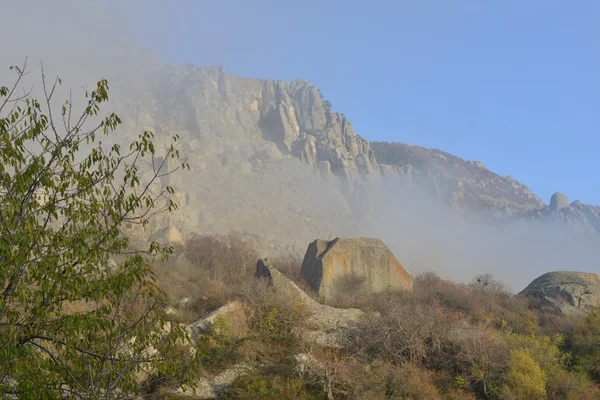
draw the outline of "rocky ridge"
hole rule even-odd
[[[252,240],[263,254],[303,253],[303,244],[315,237],[360,236],[362,219],[367,218],[373,208],[372,192],[379,185],[410,185],[423,188],[441,203],[468,220],[495,222],[518,219],[533,220],[559,219],[583,234],[597,234],[600,223],[599,208],[576,202],[559,210],[545,204],[524,185],[507,176],[499,176],[477,161],[467,161],[442,151],[397,143],[370,142],[357,134],[346,116],[335,112],[316,86],[302,79],[289,82],[236,77],[225,72],[222,67],[170,66],[151,63],[152,68],[131,82],[117,81],[114,105],[124,121],[123,131],[132,134],[144,130],[155,131],[159,149],[164,147],[172,134],[179,134],[182,153],[192,170],[165,177],[152,190],[159,191],[166,184],[174,185],[180,209],[169,218],[157,219],[147,234],[171,226],[184,236],[191,232],[218,233],[239,230]],[[147,165],[147,176],[152,169]]]
[[[558,191],[552,197],[549,205],[537,210],[531,210],[523,214],[523,218],[536,221],[552,221],[565,222],[571,226],[577,235],[584,237],[594,236],[595,237],[600,236],[600,207],[584,204],[580,201],[569,202],[568,197]]]
[[[507,176],[500,176],[489,170],[479,161],[468,161],[437,149],[430,149],[402,143],[372,142],[372,147],[376,157],[385,175],[398,175],[409,183],[419,184],[427,188],[431,194],[446,203],[459,213],[463,214],[468,210],[481,212],[489,212],[496,217],[508,216],[530,210],[536,210],[544,207],[544,203],[524,185]]]

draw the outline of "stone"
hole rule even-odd
[[[485,165],[480,161],[467,161],[469,164],[481,169],[487,169]]]
[[[563,208],[569,207],[569,201],[566,195],[563,194],[559,192],[555,192],[551,198],[551,199],[549,207],[550,210],[559,210]]]
[[[548,307],[554,310],[558,313],[569,315],[578,314],[588,314],[592,312],[600,306],[600,279],[596,273],[590,273],[571,271],[554,271],[542,275],[531,282],[519,295],[540,301],[541,305]]]
[[[179,387],[175,392],[176,395],[190,396],[197,399],[216,399],[238,378],[249,374],[255,371],[255,368],[251,365],[247,363],[239,363],[214,376],[210,377],[202,377],[196,383],[194,388],[188,387]]]
[[[308,246],[301,268],[302,275],[314,290],[326,298],[334,296],[336,292],[335,285],[342,278],[353,275],[364,278],[368,291],[373,292],[379,292],[392,289],[412,290],[414,284],[412,278],[397,260],[393,254],[381,240],[369,238],[337,238],[330,241],[317,239]]]
[[[236,339],[240,339],[246,336],[248,332],[248,327],[246,321],[246,314],[243,305],[237,301],[233,301],[228,303],[216,310],[208,314],[189,325],[192,339],[196,339],[203,334],[219,334],[228,336]]]
[[[290,296],[303,305],[306,316],[305,326],[298,332],[300,337],[306,342],[323,347],[338,348],[347,348],[351,343],[350,334],[366,314],[360,309],[341,309],[318,303],[272,265],[268,259],[262,259],[257,262],[255,278],[268,280],[275,290]]]
[[[180,245],[184,245],[184,241],[183,234],[175,226],[169,225],[159,230],[151,236],[150,241],[157,241],[165,244],[174,245],[172,244]]]

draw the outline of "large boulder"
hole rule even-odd
[[[551,199],[549,207],[551,210],[559,210],[564,208],[569,207],[569,201],[567,197],[567,196],[562,193],[558,192],[555,192],[551,198]]]
[[[372,292],[379,292],[389,289],[397,289],[412,290],[414,284],[412,278],[394,256],[385,244],[380,239],[364,238],[337,238],[331,241],[317,239],[309,245],[301,267],[302,275],[314,290],[327,299],[336,294],[336,284],[345,277],[352,276],[357,276],[364,279],[368,290]]]
[[[568,315],[579,314],[587,314],[600,306],[600,279],[596,273],[589,273],[570,271],[557,271],[544,274],[532,281],[520,294],[536,301],[540,301],[540,305],[550,308],[559,313]]]
[[[255,276],[258,279],[267,279],[275,290],[290,296],[297,302],[302,304],[303,310],[307,313],[305,325],[299,333],[304,341],[323,347],[342,348],[349,346],[350,332],[355,328],[365,315],[364,311],[357,309],[342,309],[321,304],[313,299],[293,282],[285,276],[270,263],[268,259],[258,260]]]

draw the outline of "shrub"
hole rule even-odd
[[[333,283],[333,295],[330,301],[331,305],[340,308],[359,308],[366,309],[371,302],[372,297],[368,290],[367,281],[367,277],[351,273],[338,278]]]
[[[509,352],[503,337],[496,331],[485,324],[481,324],[474,326],[466,326],[453,332],[454,353],[451,359],[455,369],[460,377],[478,393],[488,398],[500,397],[501,383],[505,370]]]
[[[527,350],[512,350],[508,365],[507,385],[509,396],[516,399],[544,400],[546,397],[546,375],[539,365],[530,354]]]
[[[568,348],[574,353],[576,365],[577,366],[587,372],[594,381],[600,382],[600,311],[595,311],[577,324],[575,330],[569,335]]]
[[[244,240],[241,234],[236,232],[232,232],[224,236],[214,235],[200,235],[196,234],[186,241],[184,248],[184,254],[192,264],[207,272],[210,279],[214,281],[220,281],[227,285],[234,284],[238,284],[248,279],[254,271],[254,265],[259,257],[257,251],[253,248],[251,244]]]
[[[246,307],[248,323],[252,330],[267,339],[285,339],[289,340],[293,338],[295,329],[303,323],[304,319],[304,310],[302,305],[290,293],[280,293],[270,286],[266,280],[260,279],[253,279],[243,286],[241,295],[241,299]]]
[[[424,304],[415,300],[403,301],[397,301],[398,297],[402,300],[403,294],[397,296],[391,295],[379,296],[376,301],[375,309],[380,315],[369,315],[360,324],[355,333],[356,336],[353,341],[357,346],[357,351],[370,358],[380,358],[396,364],[411,362],[416,365],[435,364],[437,360],[443,359],[443,353],[446,348],[451,327],[455,320],[454,315],[438,305],[434,304]]]
[[[441,399],[441,396],[437,389],[432,382],[432,373],[417,366],[411,363],[407,363],[395,369],[389,376],[386,391],[386,399],[395,400],[411,399],[416,400],[426,400]]]

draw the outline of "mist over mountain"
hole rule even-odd
[[[85,40],[65,33],[59,50],[25,52],[19,47],[9,48],[0,76],[4,82],[11,82],[5,65],[21,62],[28,53],[33,89],[39,91],[40,58],[48,77],[60,74],[64,84],[58,95],[68,98],[70,88],[75,99],[101,77],[107,77],[111,88],[110,99],[103,112],[115,111],[124,120],[117,136],[108,140],[126,142],[144,130],[154,131],[159,148],[166,145],[173,134],[180,135],[180,149],[192,169],[165,178],[153,190],[170,183],[176,188],[180,208],[171,218],[159,218],[140,235],[146,239],[168,226],[184,234],[241,231],[267,256],[291,253],[302,254],[314,238],[332,239],[337,236],[371,236],[383,239],[411,273],[432,270],[455,280],[468,280],[476,273],[491,272],[519,290],[534,277],[554,266],[583,271],[596,269],[599,252],[596,245],[600,218],[598,207],[577,203],[546,206],[525,184],[487,169],[482,162],[464,160],[445,152],[402,143],[368,142],[372,132],[355,132],[350,120],[333,106],[315,85],[301,78],[290,82],[237,77],[227,73],[222,66],[166,65],[151,52],[132,48],[120,42],[95,41],[94,37],[84,38],[99,46],[82,46]]]
[[[175,133],[181,137],[181,149],[192,170],[166,178],[178,191],[180,210],[169,220],[156,220],[155,231],[170,225],[186,235],[192,232],[217,233],[239,230],[252,239],[264,255],[273,256],[288,253],[302,254],[309,242],[318,237],[328,239],[338,236],[370,236],[383,238],[412,273],[430,269],[455,280],[469,280],[475,273],[490,272],[519,288],[541,273],[553,268],[595,269],[598,252],[594,244],[599,220],[597,208],[577,203],[547,206],[523,184],[511,178],[497,175],[477,161],[467,161],[442,151],[398,143],[372,143],[355,132],[350,121],[341,113],[335,112],[316,86],[302,79],[288,82],[237,77],[227,74],[222,67],[200,67],[189,65],[163,65],[143,74],[135,74],[136,80],[118,82],[114,87],[114,106],[125,121],[121,130],[126,136],[146,129],[155,132],[159,141]]]

